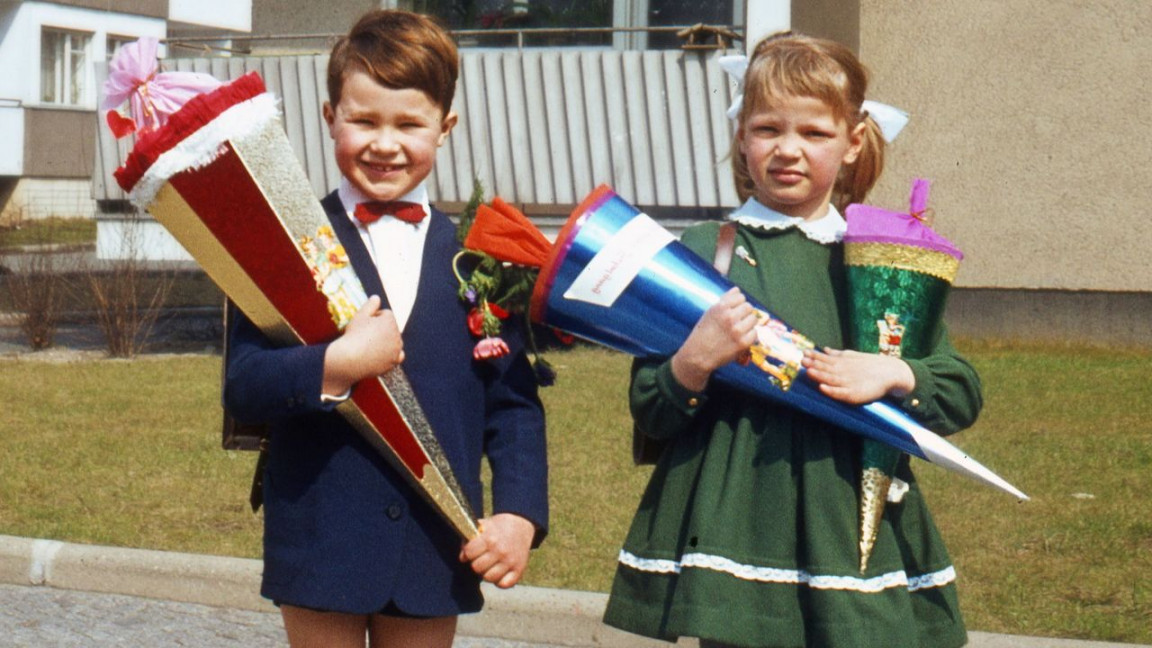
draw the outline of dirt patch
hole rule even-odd
[[[8,350],[0,353],[0,358],[9,359],[16,359],[24,361],[49,363],[58,364],[96,360],[107,357],[107,353],[102,351],[52,347],[41,351],[21,350]]]
[[[96,361],[102,360],[112,362],[137,361],[184,356],[218,355],[217,351],[208,349],[197,352],[169,352],[147,353],[140,354],[131,358],[111,358],[105,350],[75,349],[60,347],[54,347],[40,351],[22,350],[6,350],[0,351],[0,360],[15,360],[29,362],[41,362],[55,364],[61,364]]]

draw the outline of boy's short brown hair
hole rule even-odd
[[[334,46],[328,63],[327,84],[330,104],[335,107],[340,101],[345,74],[355,70],[363,70],[383,86],[394,89],[414,88],[424,92],[441,107],[445,115],[450,111],[460,65],[456,45],[444,29],[430,17],[410,12],[393,10],[377,10],[365,14]]]

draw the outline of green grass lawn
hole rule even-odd
[[[0,227],[0,251],[32,245],[54,244],[61,245],[81,245],[94,244],[96,239],[96,221],[91,219],[50,217],[43,219],[28,219],[20,223],[19,227],[10,226]]]
[[[987,403],[978,425],[951,440],[1033,497],[1023,503],[944,470],[918,462],[920,479],[958,568],[962,603],[970,628],[987,631],[1152,644],[1152,391],[1152,351],[1059,347],[1007,347],[962,340],[959,345],[982,373]],[[195,356],[144,356],[132,361],[96,360],[65,364],[14,358],[0,359],[0,389],[7,397],[0,438],[0,533],[79,542],[258,558],[261,519],[247,512],[247,495],[254,454],[220,450],[219,357]],[[558,385],[543,391],[548,413],[553,516],[551,536],[534,557],[526,582],[540,586],[604,591],[610,583],[615,557],[650,469],[630,465],[630,427],[625,400],[628,358],[605,350],[582,347],[548,354],[561,375]]]

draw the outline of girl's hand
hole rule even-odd
[[[896,357],[825,348],[822,352],[814,350],[806,351],[803,363],[809,377],[818,384],[822,393],[839,401],[855,405],[868,403],[886,396],[902,397],[915,389],[915,377],[907,363]]]
[[[325,355],[322,393],[332,395],[344,394],[358,381],[368,377],[381,375],[403,362],[404,356],[402,339],[392,310],[380,310],[381,298],[372,295],[351,319],[340,337],[329,345]]]
[[[722,296],[720,300],[706,311],[672,359],[672,372],[677,381],[687,389],[699,392],[705,389],[711,374],[717,369],[743,356],[756,341],[755,327],[759,318],[739,288],[734,287]]]
[[[527,566],[532,542],[536,531],[534,525],[527,519],[511,513],[499,513],[480,521],[481,534],[463,546],[459,556],[460,562],[469,562],[473,570],[485,580],[505,589],[510,588],[519,582]]]

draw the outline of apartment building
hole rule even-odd
[[[96,0],[46,1],[0,0],[0,125],[0,222],[49,216],[90,217],[96,211],[91,191],[99,89],[96,80],[96,64],[107,61],[121,45],[145,36],[163,39],[172,34],[208,28],[223,36],[251,30],[251,4],[249,0]]]

